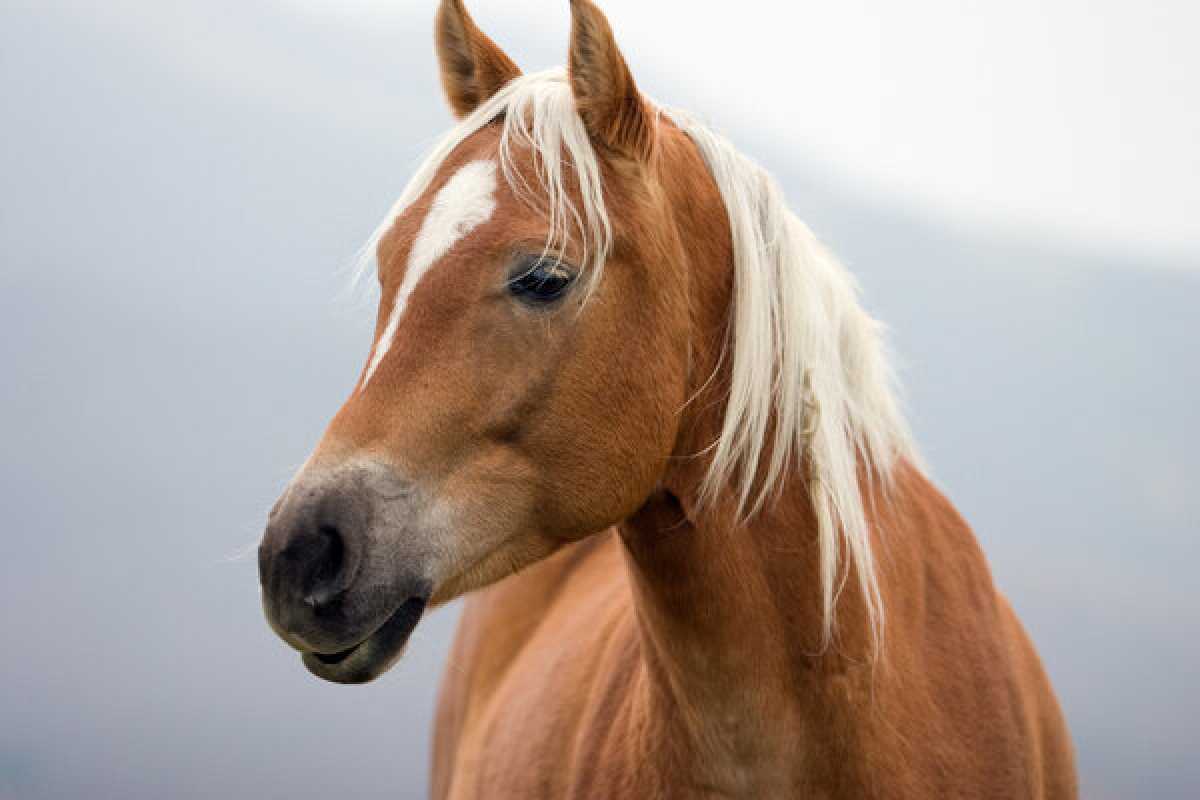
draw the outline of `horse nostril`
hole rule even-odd
[[[271,612],[282,627],[300,636],[306,628],[328,627],[345,608],[345,595],[350,591],[365,557],[368,509],[359,495],[347,491],[313,490],[290,493],[294,501],[282,507],[269,522],[260,553],[260,567],[264,598]]]
[[[260,584],[265,587],[267,585],[271,562],[269,553],[265,544],[259,546],[257,553],[257,559]]]
[[[309,590],[304,599],[304,603],[315,611],[321,611],[331,603],[342,590],[341,579],[345,564],[345,541],[339,530],[331,525],[323,525],[318,528],[317,535],[319,540],[315,554],[313,571],[310,579]]]

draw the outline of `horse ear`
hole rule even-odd
[[[489,99],[508,83],[521,75],[521,71],[507,55],[485,34],[479,29],[468,13],[462,0],[442,0],[435,25],[436,43],[443,85],[447,99],[454,113],[460,118],[468,115]]]
[[[607,19],[591,0],[571,0],[572,14],[572,28],[569,61],[569,76],[579,114],[592,138],[616,152],[641,161],[649,160],[654,144],[654,117],[638,89],[617,44]]]

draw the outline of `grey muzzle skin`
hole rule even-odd
[[[418,491],[386,465],[366,462],[327,470],[305,469],[292,483],[271,512],[259,553],[259,568],[265,613],[272,628],[284,641],[304,655],[304,664],[319,677],[341,683],[360,683],[374,679],[396,661],[422,614],[433,588],[427,573],[431,556],[413,529],[422,507]]]

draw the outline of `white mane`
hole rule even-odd
[[[826,641],[833,631],[834,610],[843,574],[842,548],[858,577],[877,642],[884,618],[859,471],[887,485],[898,458],[920,463],[896,400],[881,326],[859,305],[857,282],[788,208],[780,187],[760,166],[738,152],[732,144],[682,112],[670,111],[666,115],[693,140],[708,165],[728,211],[734,251],[735,295],[727,357],[733,373],[721,435],[708,451],[711,460],[702,493],[710,501],[731,490],[742,518],[761,512],[794,469],[805,470],[817,519]],[[598,281],[612,242],[598,158],[579,117],[564,70],[558,69],[517,78],[445,136],[431,153],[364,251],[365,265],[396,217],[426,190],[442,163],[463,141],[494,120],[502,119],[501,167],[507,181],[524,199],[547,213],[552,226],[548,248],[561,247],[574,229],[584,233],[590,282]],[[540,187],[528,187],[513,166],[513,151],[529,147],[537,157]],[[564,169],[571,169],[582,196],[582,208],[576,208],[565,188]]]

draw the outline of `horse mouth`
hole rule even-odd
[[[341,684],[363,684],[376,679],[395,663],[402,654],[411,634],[419,622],[429,601],[422,597],[412,597],[405,601],[382,626],[364,640],[350,648],[333,654],[305,653],[302,662],[311,673],[322,679]]]

